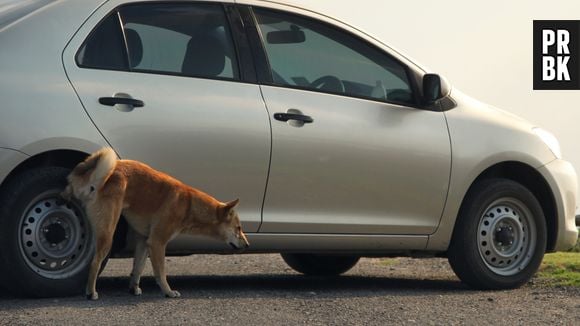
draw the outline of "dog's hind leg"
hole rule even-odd
[[[96,281],[103,261],[109,252],[112,245],[114,232],[121,213],[122,202],[118,201],[111,201],[102,203],[100,208],[95,204],[87,207],[87,212],[93,228],[96,242],[96,247],[95,254],[91,263],[86,288],[86,298],[90,300],[98,300],[98,295],[96,288]]]
[[[147,248],[146,237],[136,233],[136,244],[132,270],[129,288],[129,292],[134,295],[141,295],[142,291],[139,285],[141,276],[146,262],[147,256]]]
[[[100,268],[104,259],[107,255],[111,247],[113,237],[106,234],[101,234],[97,236],[96,246],[97,248],[90,267],[89,275],[86,288],[86,298],[90,300],[98,300],[98,294],[96,290],[96,282]]]
[[[171,289],[168,283],[166,278],[165,265],[165,253],[166,245],[169,240],[169,237],[165,238],[153,232],[152,233],[147,242],[149,249],[150,256],[151,262],[156,280],[162,291],[166,297],[175,298],[180,297],[180,293]]]

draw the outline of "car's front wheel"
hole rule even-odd
[[[515,288],[527,282],[537,270],[542,260],[546,247],[546,223],[543,211],[536,197],[526,188],[520,184],[506,179],[495,178],[482,181],[474,185],[467,195],[460,211],[448,252],[448,258],[451,266],[460,279],[472,287],[479,289],[500,289]]]
[[[63,201],[59,195],[66,185],[66,177],[69,170],[57,167],[45,167],[29,170],[12,178],[3,186],[0,195],[0,278],[4,286],[16,295],[40,297],[69,295],[81,293],[86,281],[89,263],[94,250],[90,225],[85,216],[84,211],[77,203]]]
[[[319,276],[333,276],[342,274],[354,267],[361,257],[355,256],[331,255],[303,254],[292,254],[286,253],[281,255],[285,262],[292,268],[297,271],[306,275]]]

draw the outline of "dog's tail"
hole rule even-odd
[[[100,188],[108,179],[116,165],[117,156],[113,149],[109,147],[105,147],[90,155],[89,157],[75,167],[72,173],[80,176],[90,174],[89,180],[90,184]]]

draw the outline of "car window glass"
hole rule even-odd
[[[141,72],[171,74],[188,76],[227,79],[238,79],[238,65],[232,38],[222,5],[212,4],[139,4],[123,6],[119,10],[119,16],[123,29],[119,28],[117,37],[126,40],[128,70]],[[92,48],[92,38],[111,39],[112,29],[104,30],[104,26],[100,26],[87,41],[79,53],[79,65],[102,68],[115,68],[109,66],[87,65],[83,57],[91,57],[92,52],[95,57],[102,56],[105,51],[97,45]],[[116,43],[113,52],[125,53],[125,42]],[[111,24],[105,20],[101,25]]]
[[[375,99],[406,104],[413,104],[414,100],[409,80],[404,66],[393,58],[355,37],[332,28],[328,25],[298,16],[261,9],[254,9],[271,69],[273,82],[278,85],[301,88],[351,96]]]
[[[175,73],[190,76],[232,78],[238,78],[237,63],[232,39],[226,17],[221,5],[203,4],[155,4],[153,5],[137,5],[124,7],[120,10],[127,42],[132,70],[153,71]]]
[[[116,70],[128,70],[128,66],[125,51],[125,47],[121,29],[117,13],[114,12],[101,22],[99,26],[91,33],[81,48],[77,55],[77,61],[80,66],[94,68]]]

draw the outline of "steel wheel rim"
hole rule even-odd
[[[537,244],[536,226],[531,211],[520,201],[514,198],[503,198],[495,201],[488,206],[481,217],[478,226],[477,238],[479,253],[486,266],[493,272],[499,275],[506,276],[511,276],[520,272],[528,265],[532,258]]]
[[[30,205],[25,209],[19,220],[18,245],[22,256],[29,267],[37,274],[43,277],[53,279],[63,279],[75,274],[87,266],[93,252],[93,245],[91,229],[83,210],[77,202],[66,202],[61,199],[57,190],[51,190],[41,194],[32,200]]]

